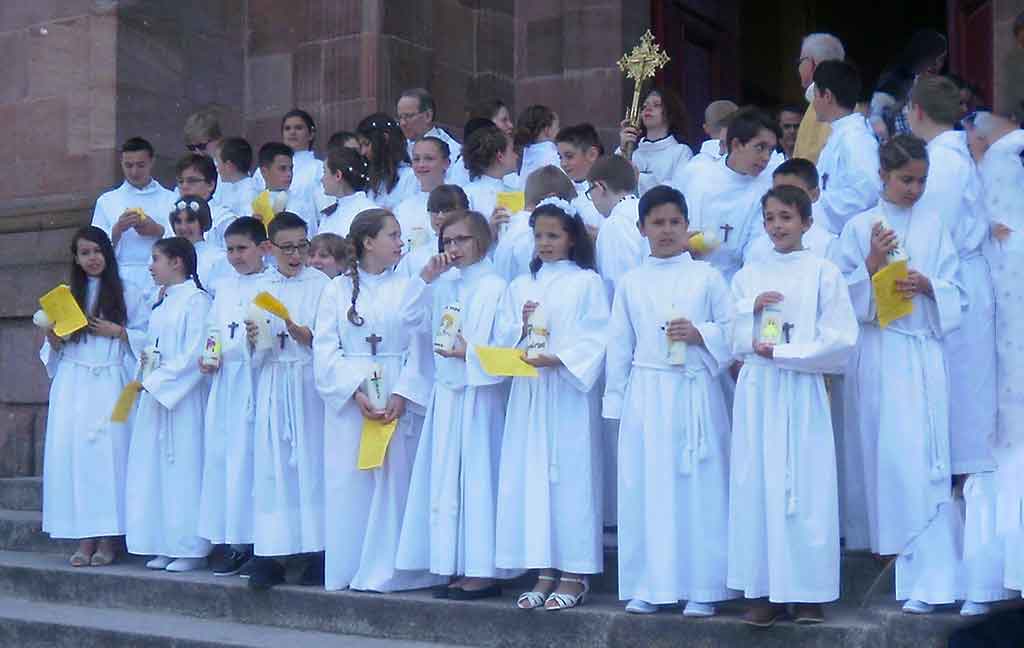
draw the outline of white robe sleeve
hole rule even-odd
[[[495,346],[510,347],[516,343],[518,337],[501,325],[498,315],[506,307],[505,303],[509,298],[504,280],[482,283],[477,289],[478,294],[474,295],[475,304],[463,323],[462,334],[466,342],[466,385],[471,386],[481,386],[502,383],[507,378],[500,376],[493,376],[485,372],[476,351],[476,346]]]
[[[560,376],[569,384],[581,392],[590,392],[603,370],[606,342],[605,338],[609,316],[609,308],[606,290],[601,280],[597,275],[588,272],[582,279],[578,288],[581,293],[575,320],[570,323],[573,344],[555,353],[564,366],[559,369]]]
[[[124,294],[127,312],[126,335],[128,341],[126,350],[132,357],[127,361],[136,365],[146,345],[149,316],[152,311],[151,306],[142,291],[134,288],[126,287]]]
[[[91,225],[103,230],[112,241],[112,228],[114,224],[103,207],[102,195],[97,201],[94,208],[94,212]]]
[[[877,314],[871,278],[866,266],[866,257],[868,253],[861,247],[860,234],[856,226],[852,225],[843,228],[840,236],[833,246],[833,260],[844,275],[852,304],[858,321],[864,323],[875,322]]]
[[[205,325],[211,304],[208,294],[200,292],[190,297],[187,305],[188,317],[183,318],[185,329],[181,334],[182,342],[181,346],[182,352],[170,358],[163,358],[159,367],[143,381],[143,388],[166,409],[173,409],[203,378],[198,366],[205,341]]]
[[[714,375],[729,367],[732,357],[730,342],[734,306],[731,292],[723,277],[716,269],[708,273],[708,295],[711,320],[694,324],[702,336],[707,355],[702,355],[709,371]]]
[[[406,359],[392,393],[400,395],[412,404],[424,409],[428,406],[433,385],[433,344],[428,327],[420,326],[410,330],[410,339]]]
[[[616,288],[607,329],[606,368],[605,390],[602,402],[602,417],[608,419],[621,419],[625,393],[630,376],[633,357],[637,341],[628,306],[625,286],[621,285]]]
[[[881,181],[878,174],[879,164],[877,147],[872,148],[861,141],[851,143],[843,148],[843,155],[838,161],[835,175],[828,179],[826,188],[822,191],[820,199],[822,209],[829,222],[826,226],[833,232],[840,232],[852,217],[871,208],[877,203],[881,190]]]
[[[739,357],[753,352],[754,329],[755,325],[754,304],[758,295],[756,289],[750,286],[748,277],[752,272],[751,266],[746,266],[734,275],[731,286],[734,303],[734,318],[732,323],[731,344],[733,355]]]
[[[355,370],[351,362],[347,361],[341,346],[339,315],[340,311],[338,307],[339,297],[338,282],[332,281],[325,289],[320,299],[313,339],[313,361],[315,385],[326,406],[338,412],[354,394],[365,378],[365,371]]]
[[[813,373],[841,373],[856,346],[859,333],[859,327],[843,277],[834,266],[825,262],[819,274],[816,323],[814,341],[790,343],[776,345],[774,349],[774,364],[782,369]]]
[[[60,351],[53,348],[50,343],[48,338],[44,336],[44,340],[39,353],[40,360],[43,364],[48,376],[51,381],[56,375],[58,366],[62,355]]]
[[[967,304],[966,296],[957,279],[959,272],[959,257],[948,232],[943,225],[936,256],[935,272],[928,276],[932,284],[934,299],[922,296],[915,299],[916,304],[924,303],[930,328],[936,337],[941,338],[960,327],[962,314]]]

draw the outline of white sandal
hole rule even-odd
[[[554,611],[567,609],[581,605],[584,601],[589,591],[589,581],[585,578],[581,578],[562,576],[560,580],[582,584],[583,588],[580,593],[575,595],[563,593],[553,592],[548,596],[543,608],[548,611]],[[547,605],[553,602],[554,606]]]
[[[548,595],[537,591],[529,591],[521,594],[517,599],[516,605],[519,609],[528,610],[535,609],[544,605],[547,599]],[[557,579],[551,576],[543,575],[539,575],[536,581],[546,581],[555,582]]]

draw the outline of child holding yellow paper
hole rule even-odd
[[[958,597],[955,529],[962,524],[951,497],[951,478],[948,377],[942,338],[960,324],[963,294],[957,282],[958,256],[947,228],[936,214],[921,210],[917,203],[923,193],[928,172],[928,155],[923,140],[901,134],[880,147],[880,160],[883,189],[879,205],[854,217],[844,228],[837,245],[835,259],[847,281],[861,330],[855,371],[846,375],[846,397],[857,409],[858,432],[847,435],[851,442],[859,437],[863,457],[871,549],[881,555],[900,554],[896,567],[897,599],[909,599],[903,610],[913,613],[929,613],[935,604],[954,602]],[[910,267],[906,278],[895,282],[897,290],[913,303],[913,311],[882,328],[878,323],[877,303],[871,279],[889,263],[889,254],[902,249]]]
[[[313,351],[316,386],[325,403],[324,475],[324,509],[329,524],[325,529],[325,583],[328,590],[349,588],[382,592],[422,588],[441,583],[443,579],[426,571],[396,571],[395,560],[410,478],[431,385],[421,360],[429,357],[431,342],[427,330],[410,326],[402,319],[402,300],[412,280],[394,270],[402,249],[401,229],[393,213],[383,209],[363,211],[352,223],[347,240],[351,265],[325,288],[319,307]],[[364,470],[357,468],[364,421],[398,422],[379,468]]]
[[[287,313],[269,315],[271,342],[268,349],[255,349],[253,363],[256,372],[254,470],[254,509],[253,532],[255,560],[250,573],[249,586],[255,589],[265,589],[284,582],[284,567],[276,558],[324,551],[323,478],[323,402],[316,390],[313,372],[312,332],[321,294],[330,280],[321,272],[305,264],[310,242],[306,239],[307,224],[294,213],[281,212],[271,222],[268,233],[275,266],[264,272],[259,282],[259,289],[268,293],[287,309]],[[310,585],[322,583],[322,560],[315,556],[306,566],[303,582]],[[251,343],[258,338],[254,322],[246,320],[247,335]]]
[[[502,192],[516,191],[516,187],[508,185],[505,178],[511,174],[513,179],[518,177],[513,174],[518,167],[519,156],[512,139],[496,126],[488,125],[474,130],[467,139],[462,155],[471,181],[463,187],[468,198],[471,209],[484,215],[489,219],[492,236],[492,241],[497,241],[499,231],[503,224],[508,222],[511,216],[508,210],[497,205],[497,195]]]
[[[196,256],[192,244],[183,237],[160,239],[154,246],[150,269],[155,283],[161,287],[160,298],[150,314],[144,349],[140,354],[141,392],[134,421],[127,470],[127,488],[131,495],[127,500],[126,543],[129,553],[155,556],[146,564],[148,568],[180,572],[204,568],[211,544],[197,534],[203,464],[203,416],[206,394],[198,364],[207,335],[206,323],[211,301],[198,278]]]
[[[55,538],[80,538],[79,547],[70,560],[74,567],[111,564],[115,556],[114,537],[125,534],[125,474],[129,442],[129,426],[110,422],[110,414],[124,385],[130,380],[136,354],[141,350],[148,311],[141,291],[129,284],[122,284],[111,241],[101,229],[90,225],[77,231],[71,243],[71,291],[80,307],[89,316],[90,326],[65,340],[48,330],[40,355],[51,381],[43,475],[43,530]]]
[[[491,231],[485,218],[480,213],[460,211],[449,215],[439,231],[444,253],[433,258],[418,277],[413,279],[407,301],[411,319],[431,333],[444,330],[435,340],[433,387],[414,464],[396,562],[398,569],[423,570],[453,578],[451,584],[438,590],[438,596],[466,600],[500,595],[500,586],[494,581],[514,574],[495,565],[495,516],[498,475],[498,460],[508,390],[505,379],[487,374],[481,366],[475,346],[512,346],[518,338],[518,330],[502,330],[497,319],[507,286],[485,256],[491,242]],[[458,277],[441,277],[450,265],[460,270]]]
[[[608,321],[609,306],[604,284],[596,272],[594,246],[574,206],[563,198],[550,197],[540,200],[530,219],[536,252],[527,274],[517,277],[510,285],[502,315],[508,328],[520,328],[529,350],[525,362],[539,368],[537,378],[513,378],[503,433],[498,487],[496,565],[506,569],[540,569],[535,586],[517,598],[518,608],[568,609],[582,603],[589,589],[587,575],[602,572],[604,556],[602,538],[602,438],[596,385],[604,370],[605,329]],[[529,177],[527,187],[545,168],[561,174],[560,170],[545,166]]]

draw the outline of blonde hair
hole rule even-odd
[[[213,108],[206,108],[191,114],[186,120],[184,126],[184,135],[187,141],[210,140],[217,140],[222,138],[222,133],[220,125],[218,112]]]

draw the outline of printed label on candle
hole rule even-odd
[[[208,332],[201,360],[202,364],[207,367],[215,368],[220,366],[221,350],[221,344],[219,330],[216,326],[211,326]]]
[[[770,344],[779,344],[782,338],[784,324],[782,306],[779,304],[768,304],[763,307],[761,315],[761,326],[759,338],[759,342]]]
[[[434,349],[449,352],[453,350],[458,336],[461,331],[461,314],[462,308],[460,303],[456,302],[445,307],[441,315],[439,327],[434,339]]]
[[[373,363],[365,381],[364,387],[372,407],[377,410],[382,411],[386,409],[387,405],[388,395],[385,390],[383,371],[382,366],[378,363]]]
[[[527,343],[526,358],[534,359],[547,352],[549,334],[549,325],[547,316],[542,306],[539,303],[528,319]]]
[[[669,323],[674,320],[684,318],[685,316],[677,305],[673,304],[668,311],[665,324],[667,345],[666,362],[671,365],[685,365],[687,347],[687,343],[682,340],[675,340],[667,339],[667,331]]]
[[[161,366],[161,353],[156,346],[151,346],[144,349],[141,367],[141,377],[144,380]]]
[[[892,263],[897,261],[906,260],[908,257],[906,253],[903,249],[901,243],[897,236],[897,247],[889,251],[886,256],[889,263]],[[895,232],[887,220],[884,215],[875,222],[880,225],[885,230],[891,231]]]

